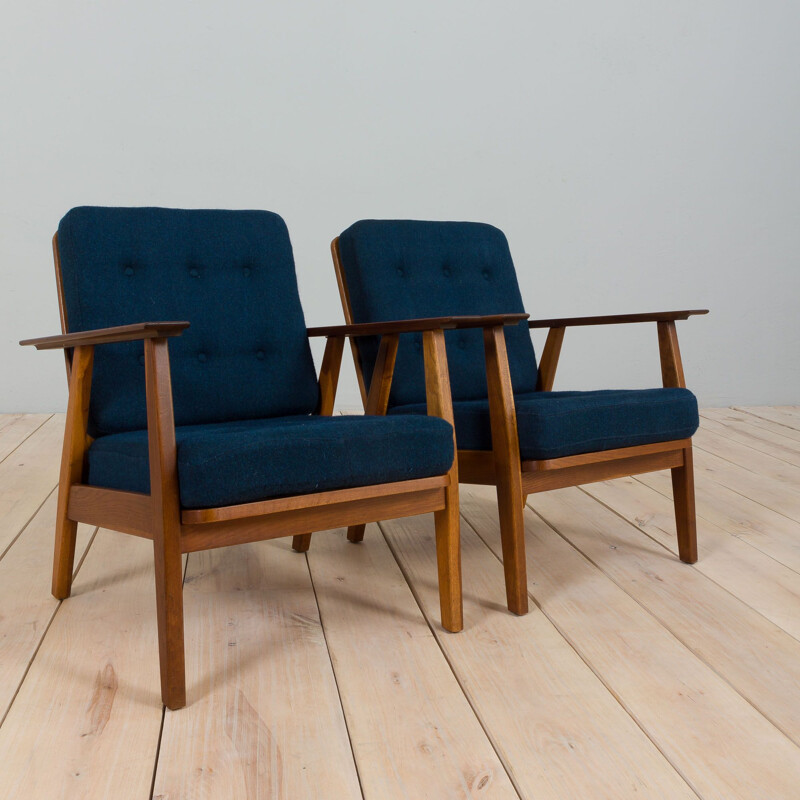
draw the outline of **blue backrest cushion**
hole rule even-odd
[[[353,318],[355,323],[455,315],[480,315],[524,312],[514,266],[504,233],[491,225],[467,222],[361,220],[344,231],[339,238],[340,257],[348,289]],[[454,330],[445,333],[452,391],[455,401],[487,397],[483,340],[481,330]],[[390,406],[425,402],[425,392],[421,334],[401,335],[390,398]],[[536,390],[536,361],[527,323],[505,328],[511,378],[516,393]],[[361,366],[368,385],[371,377],[379,342],[377,338],[359,339]]]
[[[67,323],[69,332],[151,321],[190,321],[190,327],[179,337],[170,339],[169,346],[176,425],[182,425],[311,413],[318,400],[318,387],[297,286],[292,249],[286,225],[279,215],[263,211],[187,210],[176,209],[80,207],[69,211],[59,224],[58,241]],[[146,428],[143,345],[140,340],[95,347],[89,429],[93,436]]]

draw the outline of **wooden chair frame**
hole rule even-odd
[[[691,438],[543,460],[521,460],[515,408],[503,326],[484,326],[483,333],[493,451],[458,450],[458,472],[460,483],[496,485],[508,608],[520,616],[528,611],[527,576],[525,552],[523,510],[529,494],[665,469],[671,470],[680,560],[690,564],[697,562],[696,522]],[[528,320],[529,328],[549,328],[549,333],[538,365],[537,390],[551,392],[566,328],[575,326],[655,322],[657,327],[663,387],[686,387],[675,323],[696,314],[707,314],[707,309],[667,312],[539,320]],[[361,367],[357,339],[351,338],[351,348],[366,413],[387,413],[389,390],[373,392],[376,377],[382,386],[391,384],[396,348],[389,353],[379,352],[372,379],[368,385]],[[352,308],[337,237],[330,244],[345,320],[353,324]],[[349,541],[360,541],[364,534],[364,525],[353,525],[348,531]]]
[[[442,621],[443,628],[455,633],[463,628],[462,617],[457,459],[445,475],[196,510],[181,509],[168,340],[189,328],[189,322],[151,322],[69,334],[56,234],[53,243],[62,335],[21,341],[38,349],[64,349],[67,368],[69,395],[59,484],[52,589],[55,598],[64,599],[71,595],[77,524],[85,523],[153,540],[162,698],[165,705],[174,710],[186,705],[182,576],[182,553],[294,535],[293,548],[301,552],[308,548],[310,532],[430,512],[434,513]],[[143,340],[151,493],[145,494],[102,488],[84,484],[86,455],[91,441],[87,431],[94,348],[110,342]],[[319,377],[320,392],[319,415],[332,414],[345,338],[357,335],[380,335],[384,363],[393,360],[399,332],[422,331],[428,413],[454,423],[443,330],[452,327],[477,327],[498,321],[454,317],[369,325],[308,329],[308,336],[326,336],[327,340]],[[381,368],[380,403],[390,388],[391,372]]]

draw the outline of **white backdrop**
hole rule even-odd
[[[282,213],[291,231],[308,325],[342,321],[328,247],[330,239],[357,218],[368,217],[482,220],[501,226],[510,240],[528,312],[539,317],[710,307],[712,315],[679,324],[688,383],[705,405],[800,403],[800,67],[800,2],[767,0],[481,2],[424,0],[388,2],[282,2],[5,0],[0,39],[0,411],[63,410],[66,394],[61,356],[21,349],[16,340],[59,330],[49,240],[65,210],[79,204],[262,208]],[[569,330],[555,388],[641,387],[660,383],[654,325]],[[359,404],[353,372],[348,363],[339,392],[342,408]]]

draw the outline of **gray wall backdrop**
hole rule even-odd
[[[509,238],[529,313],[541,317],[708,306],[713,314],[679,324],[688,382],[705,405],[800,403],[800,2],[736,0],[535,2],[408,0],[401,2],[212,2],[208,0],[127,3],[50,0],[11,0],[4,4],[0,44],[0,411],[63,410],[67,396],[60,354],[22,350],[16,340],[59,329],[49,239],[65,210],[79,204],[265,208],[282,213],[291,230],[308,324],[337,323],[342,317],[327,248],[331,238],[354,220],[365,217],[485,220],[502,227]],[[556,388],[642,387],[659,383],[655,327],[632,326],[568,331]],[[340,407],[359,405],[354,375],[348,362],[340,389]]]

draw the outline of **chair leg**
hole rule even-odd
[[[184,638],[183,607],[183,568],[181,554],[177,547],[164,547],[162,542],[154,542],[156,592],[162,701],[169,709],[176,710],[186,706]]]
[[[59,490],[58,510],[56,524],[54,557],[52,583],[52,593],[55,598],[62,600],[70,596],[74,565],[77,529],[77,522],[69,519],[66,512],[66,499],[62,500],[62,489]]]
[[[299,553],[303,553],[309,550],[312,533],[305,534],[299,534],[292,537],[292,549]]]
[[[365,524],[349,525],[347,532],[347,539],[352,543],[358,543],[363,540],[365,531]]]
[[[497,496],[508,609],[514,614],[523,615],[528,612],[527,573],[524,534],[524,505],[521,487],[521,477],[517,469],[515,475],[511,475],[506,479],[497,479]],[[515,471],[512,465],[510,471]]]
[[[460,541],[460,520],[458,496],[458,483],[446,489],[446,504],[444,509],[434,512],[439,590],[442,625],[447,630],[454,633],[463,630],[463,614]]]
[[[689,564],[695,563],[698,559],[693,464],[693,455],[691,446],[684,449],[684,465],[671,470],[679,554],[680,560]]]

